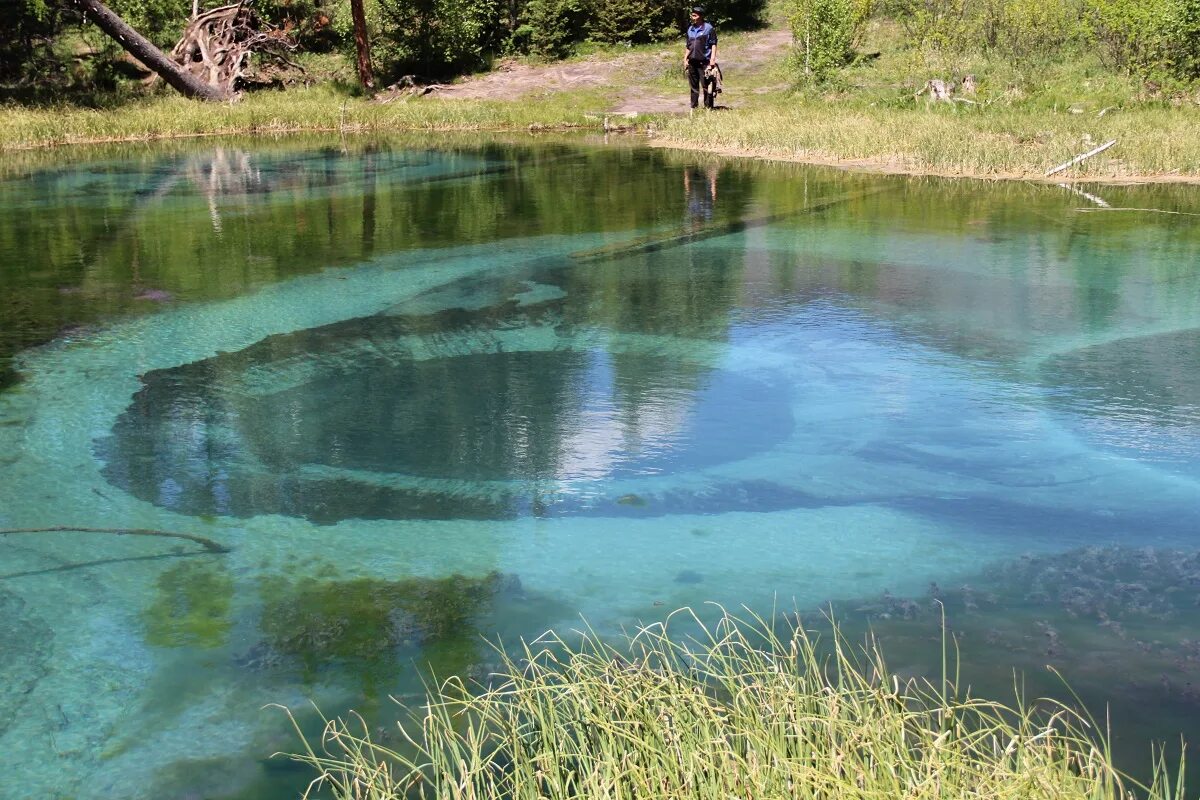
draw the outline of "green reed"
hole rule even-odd
[[[889,670],[876,644],[852,645],[834,627],[822,637],[795,624],[782,633],[761,617],[739,618],[726,614],[707,626],[689,609],[627,637],[619,646],[610,645],[589,628],[574,645],[553,634],[513,651],[500,650],[501,667],[488,684],[472,687],[455,678],[431,688],[423,706],[405,709],[396,745],[384,746],[359,718],[328,720],[319,742],[305,741],[303,752],[292,756],[318,771],[309,793],[322,789],[340,800],[380,800],[411,797],[456,800],[570,798],[863,798],[1116,799],[1130,797],[1183,798],[1182,774],[1172,783],[1160,753],[1149,787],[1125,778],[1112,764],[1105,735],[1091,718],[1057,701],[1001,703],[969,697],[949,671],[955,659],[945,654],[946,673],[937,681],[901,678]]]

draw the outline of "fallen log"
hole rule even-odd
[[[171,86],[186,96],[212,101],[226,100],[229,94],[217,86],[211,85],[180,66],[177,59],[172,60],[99,0],[70,0],[71,4],[78,9],[100,29],[140,62],[151,69]]]
[[[1114,139],[1085,153],[1081,154],[1070,160],[1046,172],[1044,177],[1049,177],[1060,172],[1108,149],[1115,145],[1118,141]]]

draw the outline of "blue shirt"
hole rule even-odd
[[[706,37],[704,44],[704,59],[707,60],[711,59],[712,49],[717,43],[717,36],[715,30],[711,24],[706,21],[698,25],[689,26],[687,30],[688,51],[691,52],[690,44],[695,39],[702,37]]]

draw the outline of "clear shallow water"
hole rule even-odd
[[[377,724],[391,717],[386,696],[416,691],[419,665],[472,674],[488,668],[483,635],[526,636],[585,617],[605,631],[701,601],[810,609],[832,600],[849,626],[874,625],[905,672],[931,669],[932,601],[946,601],[975,684],[1004,692],[1014,666],[1047,688],[1043,664],[1055,663],[1090,702],[1110,702],[1130,767],[1148,759],[1148,740],[1195,731],[1196,534],[1200,531],[1200,230],[1188,215],[1078,211],[1090,201],[1056,187],[966,184],[882,178],[759,164],[695,165],[685,157],[623,147],[302,143],[101,152],[85,163],[57,164],[47,155],[10,165],[0,184],[0,356],[8,359],[0,405],[0,527],[131,527],[195,533],[232,548],[217,556],[181,540],[63,532],[0,537],[0,737],[15,766],[0,781],[0,797],[288,797],[307,777],[266,756],[295,745],[270,702],[362,710]],[[1111,205],[1200,213],[1194,188],[1096,189]]]

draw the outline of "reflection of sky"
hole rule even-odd
[[[557,477],[559,481],[596,480],[621,472],[623,467],[643,461],[653,461],[676,447],[688,424],[691,407],[695,400],[688,392],[648,390],[637,404],[621,404],[617,398],[616,376],[610,356],[602,351],[592,351],[589,355],[585,374],[581,378],[585,401],[576,420],[567,425],[561,444],[561,457]],[[657,472],[654,467],[638,470],[643,474]]]
[[[1170,470],[1178,470],[1179,474],[1200,475],[1200,423],[1179,424],[1159,413],[1151,413],[1138,406],[1123,406],[1113,403],[1091,404],[1084,398],[1069,404],[1073,409],[1063,414],[1065,424],[1077,428],[1084,437],[1107,450]],[[1174,416],[1180,416],[1183,409],[1176,408]],[[1194,416],[1200,417],[1200,409],[1193,409]]]
[[[561,447],[561,455],[556,478],[561,481],[582,480],[597,480],[607,475],[620,458],[621,443],[624,437],[617,419],[617,410],[613,397],[613,373],[610,359],[603,353],[592,352],[588,355],[586,372],[579,377],[586,400],[580,409],[578,418],[565,426]]]
[[[696,342],[675,337],[651,337],[660,346],[676,348],[672,356],[628,350],[641,340],[610,343],[617,355],[591,341],[563,336],[544,338],[540,346],[556,344],[562,351],[513,351],[476,332],[456,344],[486,348],[466,357],[440,333],[419,341],[448,351],[430,360],[362,358],[362,340],[384,345],[367,322],[357,321],[328,339],[326,349],[294,374],[291,354],[276,362],[273,348],[256,348],[144,377],[144,387],[113,433],[98,443],[98,454],[108,462],[110,478],[161,506],[188,514],[304,512],[278,505],[298,471],[327,481],[455,480],[452,491],[492,492],[500,481],[512,492],[540,491],[549,479],[568,495],[610,491],[605,481],[681,474],[735,461],[772,448],[788,436],[792,427],[785,376],[772,376],[770,369],[743,370],[730,363],[691,361],[686,355]],[[257,397],[243,394],[246,375],[281,377],[286,390]],[[410,394],[428,380],[442,381],[449,394],[442,406]],[[477,439],[485,443],[486,453],[462,444]],[[396,499],[391,508],[404,517],[404,502]],[[366,487],[338,489],[352,496]],[[246,478],[262,490],[245,490]],[[491,442],[499,429],[504,442]],[[491,451],[499,443],[507,455]]]

